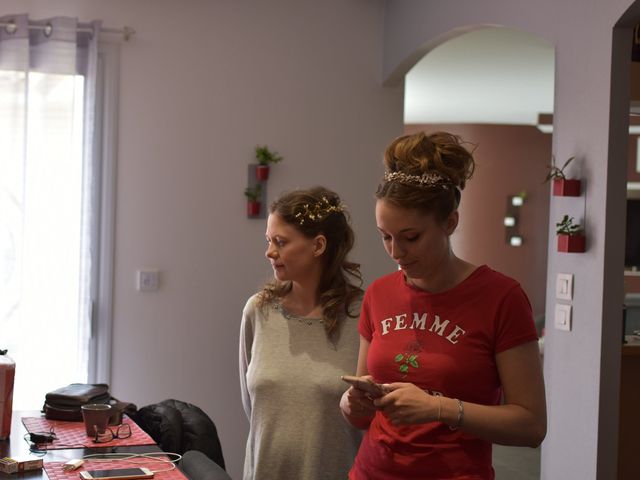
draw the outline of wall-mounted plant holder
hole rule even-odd
[[[551,180],[552,184],[552,192],[554,196],[575,197],[580,196],[581,192],[581,180],[577,179],[567,179],[563,170],[575,159],[575,156],[569,157],[561,167],[558,167],[555,162],[555,156],[552,156],[552,162],[549,166],[549,170],[545,179],[545,183]]]
[[[574,222],[574,218],[565,214],[560,222],[556,223],[557,245],[557,251],[564,253],[582,253],[586,251],[586,243],[585,230],[584,226]],[[564,173],[564,169],[575,159],[575,156],[568,158],[560,168],[556,165],[554,156],[552,156],[552,163],[549,168],[545,181],[552,181],[552,192],[553,196],[567,197],[581,197],[582,181],[578,179],[567,179]],[[583,197],[583,222],[586,222],[586,198]]]
[[[250,164],[248,167],[248,185],[244,193],[247,200],[247,218],[257,218],[262,219],[266,218],[267,186],[266,182],[260,181],[257,177],[257,169],[258,165],[254,164]]]
[[[262,146],[258,145],[255,148],[255,157],[258,163],[249,165],[248,176],[248,185],[244,192],[247,199],[247,214],[248,218],[266,218],[267,211],[266,200],[267,202],[266,188],[268,177],[269,179],[270,164],[274,164],[283,160],[282,156],[277,153],[279,152],[271,151],[266,145]]]
[[[269,176],[269,172],[270,168],[269,165],[263,165],[259,164],[255,166],[256,170],[255,169],[255,174],[258,181],[263,182],[267,181]]]
[[[263,182],[267,180],[269,176],[270,164],[276,164],[283,160],[282,156],[279,155],[278,152],[272,151],[266,145],[262,146],[258,145],[255,148],[255,156],[258,161],[258,165],[256,168],[256,177],[259,181]]]
[[[586,239],[585,235],[581,234],[570,235],[568,234],[560,234],[557,236],[558,240],[558,247],[557,245],[558,252],[567,253],[582,253],[586,251]]]
[[[572,222],[574,219],[568,215],[564,215],[561,221],[556,224],[556,232],[558,240],[557,247],[558,252],[569,253],[582,253],[586,251],[586,238],[584,233],[584,229],[580,224]]]
[[[580,196],[581,192],[581,180],[576,179],[554,178],[553,181],[553,195],[556,196],[572,197],[576,197]]]
[[[248,200],[247,203],[247,213],[248,217],[259,217],[261,212],[262,203],[260,201],[254,200]]]

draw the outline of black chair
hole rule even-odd
[[[148,433],[163,451],[181,454],[191,450],[200,451],[224,470],[225,466],[221,445],[214,422],[197,406],[173,399],[169,399],[159,403],[146,406],[138,410],[134,418],[135,422]]]
[[[201,452],[196,450],[190,450],[185,453],[179,465],[180,470],[191,480],[232,480],[230,476],[215,462]]]

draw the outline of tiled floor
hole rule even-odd
[[[509,447],[497,445],[493,445],[493,464],[496,475],[496,480],[539,480],[540,476],[540,448],[535,449],[524,447]]]

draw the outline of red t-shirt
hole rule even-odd
[[[366,290],[359,325],[360,334],[370,342],[367,360],[368,371],[378,383],[409,382],[433,394],[485,405],[498,405],[501,399],[501,386],[495,360],[496,354],[524,343],[537,340],[530,303],[518,282],[482,265],[457,286],[444,292],[429,293],[408,285],[401,271],[379,278]],[[416,425],[393,426],[381,412],[376,412],[359,450],[349,478],[358,480],[463,479],[483,480],[494,478],[491,443],[458,430],[451,430],[445,423],[435,422]]]

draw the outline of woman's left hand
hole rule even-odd
[[[424,423],[437,420],[438,412],[438,399],[411,383],[393,383],[384,385],[384,387],[389,393],[375,400],[374,405],[394,424],[413,424]]]

